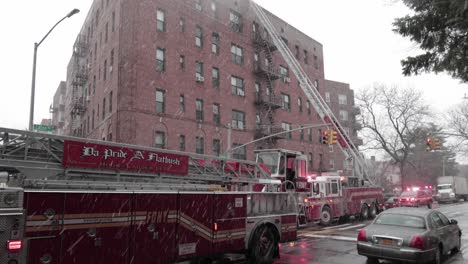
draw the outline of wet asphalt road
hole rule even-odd
[[[370,223],[370,221],[362,222],[355,221],[342,225],[323,228],[315,227],[299,230],[298,239],[295,243],[284,243],[280,245],[280,253],[281,257],[274,262],[277,264],[308,263],[333,264],[365,264],[367,258],[357,254],[356,245],[357,234],[362,227]],[[445,258],[444,264],[461,264],[468,263],[468,202],[455,204],[441,204],[438,209],[444,213],[451,219],[456,219],[463,233],[462,238],[462,247],[461,252]],[[379,261],[383,264],[395,264],[399,262]]]

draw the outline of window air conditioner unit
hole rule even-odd
[[[291,81],[292,80],[288,77],[284,77],[283,79],[285,83],[290,83]]]
[[[204,82],[204,77],[202,76],[196,76],[196,81],[199,82]]]

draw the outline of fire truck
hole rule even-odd
[[[38,263],[42,264],[63,263],[169,263],[209,259],[226,256],[227,252],[247,254],[253,263],[266,263],[278,256],[279,242],[295,240],[297,235],[297,207],[295,197],[288,192],[278,192],[281,181],[274,178],[258,163],[153,148],[59,136],[4,128],[0,128],[0,175],[2,175],[0,188],[0,263]]]
[[[339,176],[323,175],[317,176],[307,175],[307,164],[304,154],[278,149],[257,151],[257,162],[264,162],[269,166],[273,178],[280,179],[282,183],[282,187],[295,195],[298,202],[298,225],[305,225],[309,222],[319,222],[324,225],[328,225],[335,219],[345,219],[349,216],[358,216],[363,219],[374,216],[381,210],[380,205],[383,201],[383,189],[372,184],[368,176],[368,171],[365,160],[357,147],[346,132],[319,92],[318,88],[309,78],[286,43],[270,20],[264,9],[251,0],[251,7],[264,30],[258,30],[254,32],[256,41],[264,47],[263,51],[268,62],[272,63],[273,52],[278,51],[297,79],[302,90],[324,124],[335,132],[338,145],[345,155],[349,163],[354,164],[353,176]]]

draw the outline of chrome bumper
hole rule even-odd
[[[393,260],[410,262],[412,263],[429,262],[433,260],[435,256],[435,250],[437,249],[422,250],[404,247],[403,248],[397,247],[382,246],[370,243],[371,242],[357,242],[357,248],[358,254],[369,257],[373,257],[381,259]]]

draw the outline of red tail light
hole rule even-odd
[[[410,247],[420,249],[425,249],[425,243],[422,237],[418,235],[413,237],[410,243]]]
[[[368,240],[367,241],[366,233],[364,229],[361,229],[358,234],[358,238],[357,239],[358,241],[367,242]]]
[[[22,247],[22,241],[20,240],[10,240],[12,241],[7,241],[7,249],[10,251],[17,251],[21,249]]]

